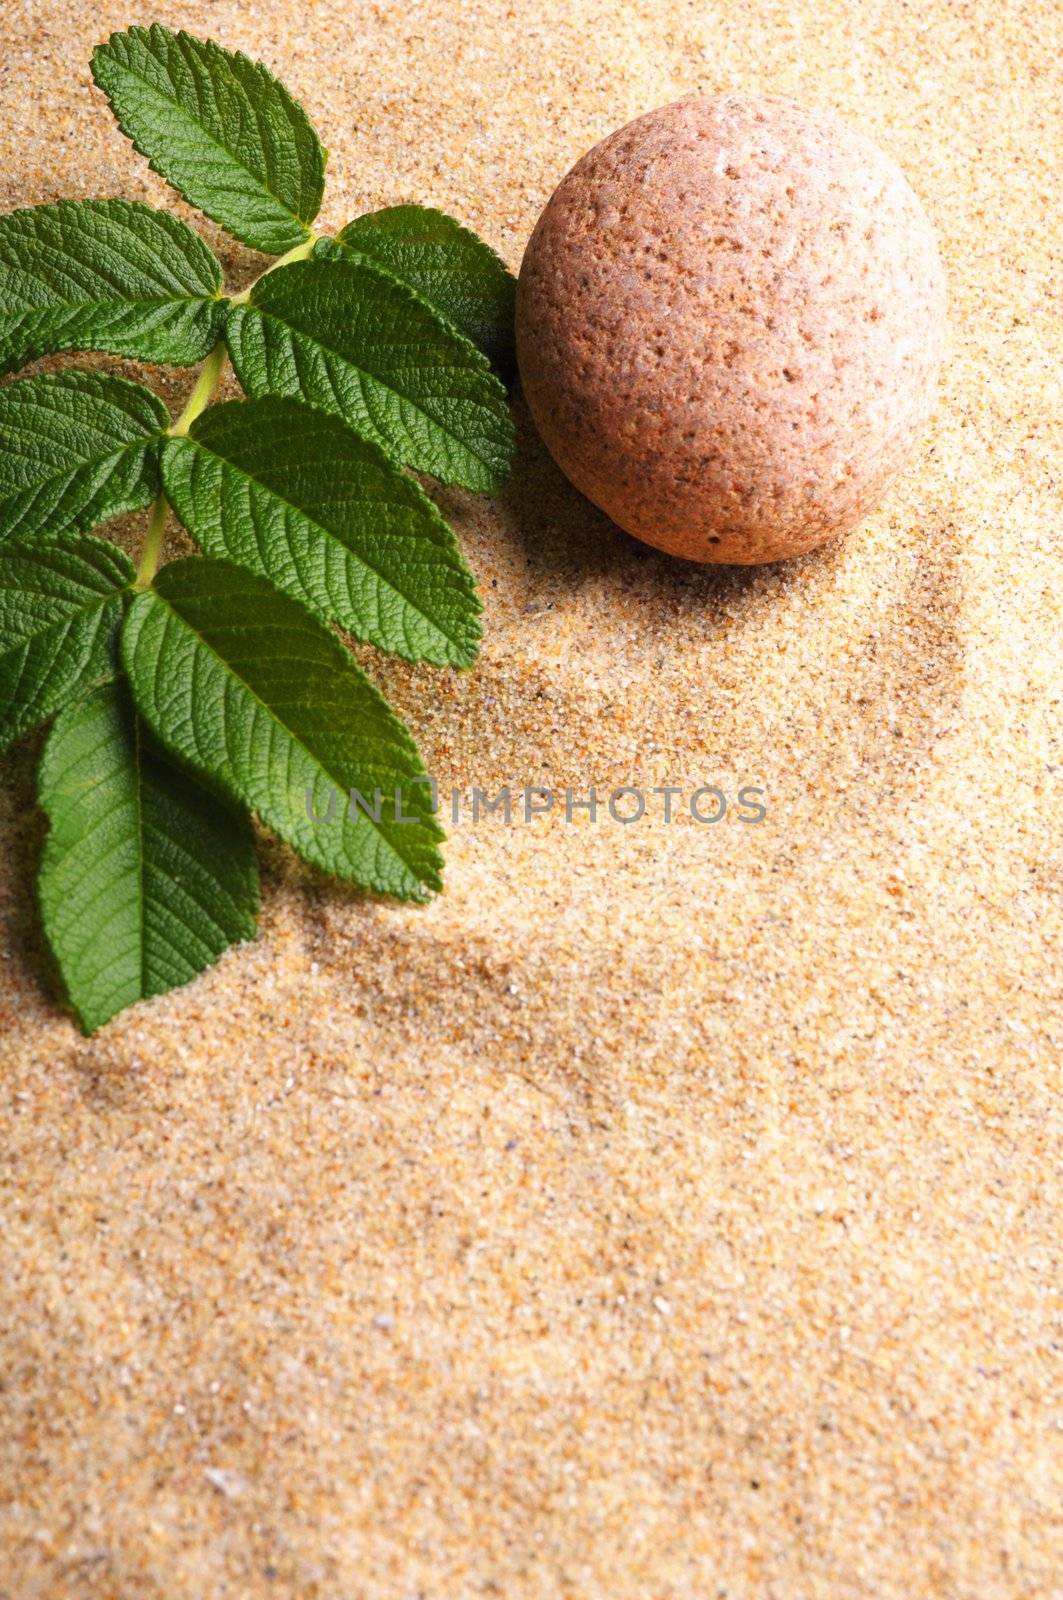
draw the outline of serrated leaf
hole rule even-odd
[[[515,367],[514,336],[515,279],[493,249],[453,217],[432,208],[407,203],[364,214],[346,225],[335,239],[321,239],[315,247],[315,256],[328,257],[345,250],[369,258],[409,285],[484,352],[507,381]]]
[[[475,583],[441,514],[415,481],[391,463],[379,447],[357,435],[342,419],[287,398],[266,397],[212,406],[194,422],[187,437],[169,439],[163,450],[163,474],[167,496],[179,517],[204,550],[261,573],[321,618],[408,659],[463,666],[475,660],[480,633]]]
[[[201,361],[217,341],[223,313],[221,266],[203,241],[178,218],[136,202],[108,201],[65,201],[19,210],[0,217],[0,371],[12,370],[36,357],[70,349],[96,350],[148,361],[187,365]]]
[[[116,670],[116,633],[135,572],[130,560],[119,548],[89,535],[63,536],[43,542],[12,540],[0,549],[0,749],[92,685],[111,678]]]
[[[240,381],[251,396],[280,392],[336,413],[383,448],[394,460],[445,481],[483,492],[499,488],[507,474],[513,450],[513,425],[503,388],[482,353],[396,278],[368,262],[352,257],[348,260],[297,262],[267,274],[252,287],[249,303],[233,306],[226,323],[226,340]]]
[[[331,631],[260,576],[213,558],[193,558],[168,565],[129,608],[122,636],[122,656],[139,711],[164,744],[225,787],[310,863],[376,892],[413,900],[440,886],[439,830],[420,758],[412,738]],[[379,820],[347,802],[353,788],[376,810],[380,791]]]
[[[0,388],[0,541],[42,533],[81,533],[112,517],[148,505],[159,491],[159,443],[171,420],[163,402],[144,387],[107,374],[67,371],[23,379]]]
[[[148,736],[121,681],[103,686],[63,711],[50,732],[39,771],[39,798],[51,824],[40,867],[39,892],[44,930],[60,967],[69,998],[86,1032],[93,1032],[126,1006],[181,986],[211,965],[230,944],[254,937],[259,898],[257,863],[248,815],[201,786]]]
[[[303,109],[264,66],[239,53],[157,25],[114,34],[93,52],[92,77],[108,98],[120,127],[151,166],[189,201],[247,245],[270,254],[280,254],[303,242],[321,205],[326,155]]]

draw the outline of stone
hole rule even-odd
[[[898,166],[871,141],[826,112],[783,98],[727,94],[685,99],[640,117],[596,145],[562,180],[533,230],[521,267],[517,299],[517,350],[523,393],[546,447],[573,484],[629,533],[667,552],[696,561],[753,564],[796,556],[850,529],[875,507],[927,427],[946,335],[944,279],[933,230]]]

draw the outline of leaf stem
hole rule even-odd
[[[294,262],[309,258],[320,236],[311,230],[306,239],[278,258],[257,278],[243,290],[229,297],[231,305],[240,305],[247,303],[255,286],[262,278],[279,269]]]
[[[148,588],[156,572],[162,547],[168,503],[164,493],[160,492],[152,506],[148,528],[133,588],[138,591]]]
[[[172,437],[185,437],[196,418],[209,406],[220,383],[226,362],[226,345],[220,339],[206,358],[185,407],[167,432]],[[168,502],[164,493],[160,492],[152,506],[148,527],[133,587],[138,591],[149,587],[157,570],[162,550]]]
[[[186,436],[192,424],[210,404],[220,384],[226,363],[227,349],[222,338],[207,355],[186,405],[168,431],[169,437],[180,438]],[[157,570],[162,550],[168,501],[161,491],[153,505],[133,588],[140,591],[149,587]],[[259,278],[282,266],[310,257],[319,236],[311,230],[306,239],[275,261]],[[253,282],[247,289],[229,299],[231,304],[246,303],[254,286]]]
[[[226,360],[226,347],[224,341],[219,340],[206,358],[195,385],[183,410],[169,430],[171,437],[182,437],[187,434],[191,425],[210,403],[221,380]]]

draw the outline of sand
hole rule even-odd
[[[88,83],[89,48],[113,27],[156,18],[238,45],[283,72],[332,148],[324,221],[402,199],[437,202],[480,230],[513,264],[549,191],[579,153],[637,113],[694,89],[784,92],[833,107],[900,161],[939,232],[951,296],[951,339],[937,414],[910,472],[842,546],[780,568],[697,570],[618,533],[573,492],[538,444],[519,403],[519,462],[493,501],[441,496],[484,588],[484,658],[467,676],[365,657],[414,728],[442,785],[718,785],[733,800],[719,825],[495,817],[452,829],[445,894],[425,910],[364,901],[268,846],[261,937],[184,991],[137,1009],[85,1042],[48,989],[30,891],[43,826],[33,806],[33,739],[7,762],[0,792],[0,1065],[4,1088],[0,1595],[4,1600],[974,1600],[1060,1596],[1060,1061],[1063,1055],[1058,186],[1061,13],[1052,3],[4,4],[0,207],[92,194],[163,200]],[[766,818],[740,823],[732,802],[744,783],[766,790]],[[234,279],[257,264],[207,225]]]

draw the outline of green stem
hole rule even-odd
[[[138,591],[148,588],[157,569],[162,548],[168,503],[164,494],[160,493],[153,504],[147,532],[133,587]]]
[[[211,403],[222,379],[227,353],[224,340],[220,340],[206,358],[185,407],[168,431],[169,436],[179,438],[187,435],[192,424]],[[164,493],[160,493],[153,505],[133,588],[139,591],[149,587],[156,573],[162,551],[168,504]],[[319,236],[311,231],[307,238],[273,263],[260,277],[283,266],[310,256]],[[246,304],[255,285],[251,284],[239,294],[230,297],[230,304]]]
[[[320,236],[311,230],[306,239],[276,260],[256,279],[242,291],[229,297],[231,305],[241,305],[247,303],[255,286],[262,278],[279,269],[294,262],[309,258]]]
[[[226,347],[223,341],[219,341],[207,356],[195,385],[183,410],[168,431],[172,437],[182,437],[187,434],[191,425],[210,403],[221,380],[226,360]]]
[[[219,341],[207,356],[185,407],[167,432],[172,437],[185,437],[196,418],[209,406],[220,383],[226,362],[226,348],[223,341]],[[139,591],[149,587],[157,570],[163,546],[166,514],[169,504],[161,491],[153,504],[135,581],[134,588]]]

